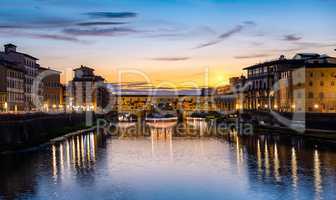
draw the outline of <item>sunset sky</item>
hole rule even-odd
[[[138,0],[80,0],[0,0],[0,36],[2,44],[12,43],[17,45],[19,51],[27,53],[39,58],[41,66],[54,68],[65,72],[64,79],[69,79],[71,69],[83,65],[94,67],[97,74],[101,75],[111,82],[117,82],[118,71],[126,70],[139,71],[147,75],[148,79],[155,85],[169,86],[175,84],[180,86],[205,85],[206,80],[204,72],[208,70],[209,74],[209,82],[211,86],[227,83],[227,77],[241,75],[242,68],[255,63],[276,58],[281,54],[291,57],[298,52],[313,52],[335,56],[336,40],[336,0],[316,0],[296,1],[247,0],[243,1],[233,0],[172,0],[158,1],[150,0],[146,1]],[[136,82],[140,84],[146,80],[139,75],[123,76],[123,82]]]

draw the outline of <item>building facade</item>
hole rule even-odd
[[[23,111],[24,109],[24,70],[21,69],[17,67],[15,63],[9,62],[5,60],[0,60],[0,110],[3,112],[14,112]]]
[[[258,64],[245,68],[247,72],[247,80],[248,88],[245,93],[243,108],[247,110],[274,110],[282,112],[335,112],[336,89],[333,86],[336,81],[335,77],[336,73],[336,58],[330,57],[325,55],[301,53],[295,55],[292,59],[287,59],[283,56],[276,60],[266,62]]]
[[[64,109],[62,87],[60,81],[60,76],[61,72],[47,68],[40,67],[38,68],[39,72],[39,76],[42,78],[40,86],[40,91],[41,101],[42,105],[41,110],[46,111],[61,111]]]
[[[309,58],[308,55],[304,55],[304,62],[302,67],[294,67],[282,72],[281,74],[278,100],[279,104],[278,109],[289,112],[310,112],[329,113],[336,112],[336,89],[335,85],[336,81],[336,58],[331,57],[324,55],[320,55],[310,54],[313,56]],[[297,54],[293,59],[303,59],[301,55]]]
[[[73,108],[75,110],[80,111],[91,110],[95,111],[98,109],[104,108],[108,101],[108,91],[106,91],[104,80],[101,76],[96,76],[94,73],[94,69],[85,66],[81,66],[81,67],[74,69],[74,76],[73,80],[69,84],[69,98],[67,107]]]
[[[124,112],[141,111],[145,110],[149,110],[153,107],[167,109],[175,110],[193,111],[202,111],[215,110],[215,105],[212,101],[212,97],[201,95],[180,95],[176,96],[170,95],[151,95],[153,96],[145,95],[122,95],[117,98],[117,107],[119,111]]]
[[[24,101],[25,105],[24,106],[26,111],[29,111],[36,110],[36,107],[34,103],[34,92],[33,83],[38,73],[38,68],[37,61],[38,59],[34,57],[24,53],[19,52],[16,50],[16,46],[12,44],[7,44],[5,45],[4,46],[4,51],[0,52],[0,56],[1,58],[10,62],[16,63],[16,64],[20,69],[24,70]],[[35,92],[38,92],[38,89],[36,89]]]
[[[246,84],[246,78],[245,76],[241,76],[239,77],[233,77],[229,79],[229,85],[221,86],[223,87],[218,87],[216,90],[215,97],[214,97],[216,105],[217,110],[222,111],[220,112],[230,113],[235,112],[238,110],[243,109],[243,106],[245,102],[244,99],[245,95],[245,91],[244,87]]]

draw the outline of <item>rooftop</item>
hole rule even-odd
[[[39,59],[27,54],[19,52],[12,52],[15,53],[20,54],[24,56],[28,57],[34,60],[39,60]]]
[[[83,65],[82,65],[78,68],[76,68],[72,71],[83,70],[87,70],[94,71],[94,69]]]
[[[17,46],[11,43],[7,43],[9,44],[6,44],[3,46],[8,47],[15,47]]]
[[[8,53],[15,53],[21,55],[22,55],[29,58],[34,60],[38,60],[39,59],[25,53],[23,53],[15,51],[11,51]],[[5,44],[4,46],[5,48],[12,47],[16,48],[17,46],[13,44],[9,43],[10,44]],[[6,51],[5,53],[7,53]]]
[[[16,63],[12,62],[2,59],[0,59],[0,65],[10,69],[22,72],[24,72],[24,70],[18,67],[17,67]]]
[[[61,74],[61,72],[50,68],[48,67],[49,68],[41,67],[39,65],[38,70],[45,71],[47,70],[55,72]]]
[[[256,68],[260,67],[276,65],[283,64],[299,65],[308,64],[308,60],[324,59],[329,58],[334,58],[324,54],[322,55],[314,53],[298,53],[294,55],[292,59],[287,59],[281,56],[277,59],[263,62],[252,65],[242,69],[244,69],[244,70]],[[318,63],[313,63],[316,64]]]

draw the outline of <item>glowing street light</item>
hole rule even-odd
[[[48,104],[46,103],[45,102],[44,107],[45,111],[48,112]]]
[[[4,104],[4,109],[7,113],[8,111],[8,103],[6,101]]]

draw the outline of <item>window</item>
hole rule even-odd
[[[313,86],[313,84],[311,80],[309,83],[309,86]]]
[[[311,71],[310,76],[311,77],[313,77],[313,73]]]
[[[298,99],[302,98],[302,95],[299,91],[297,94],[297,98],[300,98]]]
[[[264,67],[263,70],[264,73],[267,73],[267,67]]]
[[[320,81],[320,86],[324,86],[324,82],[322,81]]]
[[[331,86],[334,86],[335,84],[333,80],[331,83]]]
[[[321,99],[324,98],[324,94],[325,93],[321,92],[320,91],[319,96]]]
[[[309,92],[308,94],[308,98],[314,98],[314,96],[313,92]]]
[[[322,71],[321,73],[321,77],[324,77],[324,73]]]

